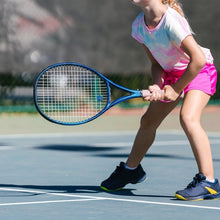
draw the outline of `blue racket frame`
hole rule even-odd
[[[110,80],[106,77],[96,70],[88,66],[79,63],[69,62],[65,62],[63,63],[57,63],[50,66],[49,66],[40,73],[37,78],[34,85],[34,101],[36,108],[41,115],[46,119],[54,123],[64,125],[78,125],[86,123],[91,121],[102,115],[105,112],[112,107],[122,102],[126,101],[130,99],[142,97],[142,92],[138,90],[133,90],[117,84]],[[37,93],[37,88],[38,82],[42,75],[49,70],[55,67],[60,66],[64,66],[66,65],[70,65],[82,67],[87,69],[93,72],[103,79],[106,84],[108,94],[106,106],[97,114],[89,119],[78,122],[64,122],[58,121],[49,117],[45,114],[41,110],[38,104]],[[130,93],[129,95],[126,95],[119,98],[111,102],[111,91],[110,86],[112,86],[116,88],[125,92]]]

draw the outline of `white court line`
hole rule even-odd
[[[0,135],[0,139],[10,138],[11,139],[15,139],[24,138],[26,139],[31,138],[29,139],[36,138],[45,138],[62,137],[66,137],[93,136],[112,136],[131,135],[136,135],[136,131],[112,131],[108,132],[83,132],[63,133],[33,133],[27,134],[29,133],[23,134],[10,134]],[[185,136],[184,132],[181,130],[176,130],[170,129],[168,130],[160,130],[159,129],[158,134],[164,134],[171,135],[169,134],[177,135],[181,135]],[[220,132],[207,132],[208,136],[213,137],[220,137]]]
[[[173,140],[169,141],[155,141],[153,144],[153,146],[168,146],[166,145],[170,146],[185,145],[189,144],[189,141],[187,140],[180,140],[174,141],[176,140]],[[121,147],[130,146],[134,143],[132,142],[122,142],[108,143],[104,142],[102,143],[96,143],[91,145],[91,146],[104,147]],[[212,144],[220,144],[220,139],[211,139],[210,142]]]
[[[10,138],[11,139],[21,139],[25,138],[26,139],[31,138],[29,139],[36,138],[45,138],[62,137],[69,137],[92,136],[113,136],[130,135],[134,135],[137,133],[134,131],[127,131],[113,132],[109,131],[111,132],[82,132],[64,133],[33,133],[27,134],[29,133],[23,134],[10,134],[0,135],[0,139]]]
[[[81,199],[65,200],[58,200],[42,201],[26,202],[10,203],[0,203],[0,207],[3,206],[13,206],[26,205],[41,204],[59,203],[77,202],[90,201],[99,200],[103,200],[101,199],[96,199],[98,198],[90,199],[92,198],[88,198],[86,199]]]
[[[0,144],[0,151],[5,150],[12,150],[14,148],[11,146],[1,146]]]
[[[74,200],[63,200],[39,201],[31,202],[11,203],[0,203],[0,206],[4,206],[23,205],[35,204],[52,203],[62,203],[60,202],[66,203],[64,202],[89,201],[105,200],[114,201],[125,202],[138,203],[155,205],[166,206],[174,206],[179,207],[194,208],[203,209],[216,210],[220,210],[220,207],[204,206],[194,205],[182,204],[174,203],[158,202],[142,200],[123,199],[119,198],[102,197],[98,197],[92,196],[71,194],[61,193],[56,193],[40,191],[32,190],[13,189],[11,188],[0,188],[0,190],[5,191],[15,191],[19,192],[36,193],[51,195],[58,196],[67,197],[71,197],[80,198],[82,199]]]
[[[120,201],[125,202],[140,203],[156,205],[167,206],[174,206],[181,207],[194,208],[205,209],[216,210],[220,210],[220,207],[216,207],[204,206],[191,205],[181,204],[172,203],[158,202],[149,201],[141,200],[137,200],[123,199],[107,198],[105,199],[107,200]]]
[[[123,147],[132,146],[133,144],[133,142],[117,142],[113,143],[107,142],[104,142],[100,143],[89,144],[86,146],[95,147]],[[187,145],[189,144],[188,140],[176,140],[178,141],[172,140],[174,141],[170,140],[172,141],[155,141],[153,144],[153,146],[170,146]],[[15,147],[9,146],[1,146],[0,144],[0,151],[3,150],[11,150],[17,148],[14,146]],[[210,143],[213,144],[220,144],[220,139],[210,139]]]

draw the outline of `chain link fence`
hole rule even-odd
[[[76,0],[71,1],[67,0],[1,0],[0,16],[0,111],[7,111],[11,112],[20,111],[24,111],[35,112],[33,101],[33,84],[36,77],[39,72],[46,67],[54,63],[61,62],[77,62],[85,64],[94,68],[103,73],[113,81],[132,89],[139,89],[146,88],[150,82],[149,69],[149,62],[142,48],[136,41],[131,38],[131,24],[133,20],[140,11],[129,2],[123,0],[115,1],[92,0],[92,4],[89,0],[80,1]],[[214,57],[217,57],[220,52],[219,44],[216,44],[216,38],[218,38],[219,30],[211,30],[216,32],[212,41],[197,28],[201,24],[198,20],[201,16],[193,13],[193,6],[205,0],[196,0],[193,3],[189,0],[185,0],[184,4],[187,16],[197,21],[191,25],[195,32],[199,32],[198,37],[200,42],[207,40],[210,47],[214,49]],[[210,9],[214,11],[208,18],[207,24],[219,13],[214,4],[211,4]],[[218,90],[212,100],[220,100],[220,89],[218,84]],[[116,90],[112,91],[113,96],[120,96]],[[217,68],[220,66],[217,60]],[[134,103],[137,107],[139,102]],[[218,5],[219,1],[215,0]]]

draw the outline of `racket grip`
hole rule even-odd
[[[148,90],[143,90],[142,89],[141,94],[143,98],[151,96],[151,92]]]
[[[145,98],[151,96],[152,93],[148,90],[142,90],[141,93],[143,98]],[[165,99],[164,98],[164,95],[165,91],[163,90],[158,91],[161,93],[161,100]]]

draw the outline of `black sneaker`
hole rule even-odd
[[[106,191],[116,191],[121,190],[124,186],[128,184],[128,183],[135,184],[143,182],[146,178],[146,174],[143,169],[141,165],[140,165],[134,170],[130,170],[125,168],[125,163],[121,161],[120,166],[117,166],[116,170],[112,173],[108,179],[104,180],[101,184],[101,189],[105,190]]]

